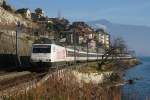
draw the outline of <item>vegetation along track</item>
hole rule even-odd
[[[17,71],[15,76],[10,78],[8,74],[8,78],[7,78],[0,80],[0,92],[2,92],[6,90],[8,90],[8,91],[13,88],[16,87],[16,88],[22,84],[24,84],[28,82],[34,81],[34,80],[38,81],[39,80],[46,75],[46,72],[38,73],[32,72],[27,74],[21,75],[18,74],[18,77],[17,75]],[[12,76],[11,74],[10,76]]]

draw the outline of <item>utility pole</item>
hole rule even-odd
[[[74,63],[76,66],[76,31],[74,29],[73,34],[73,38],[74,50]]]
[[[17,65],[21,66],[21,62],[20,57],[18,51],[18,46],[19,48],[18,43],[18,31],[19,31],[21,26],[20,22],[17,22],[16,31],[16,55],[17,61]]]
[[[88,55],[89,49],[88,45],[89,41],[89,39],[88,37],[86,43],[87,41],[87,65],[88,63]]]
[[[96,39],[96,46],[97,58],[97,65],[98,63],[98,55],[99,57],[98,52],[98,41]]]

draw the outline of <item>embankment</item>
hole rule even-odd
[[[106,65],[101,66],[104,67],[100,70],[98,70],[98,67],[96,63],[89,64],[86,66],[80,68],[74,71],[73,70],[73,74],[79,82],[91,83],[90,82],[97,84],[110,83],[116,83],[123,82],[123,81],[122,77],[124,73],[127,69],[132,68],[132,67],[138,65],[136,64],[140,64],[140,61],[135,58],[131,59],[129,59],[117,61]]]

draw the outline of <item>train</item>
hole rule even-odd
[[[75,63],[83,63],[88,61],[89,62],[100,60],[102,59],[102,55],[104,54],[100,53],[94,53],[83,51],[81,51],[77,49],[72,49],[64,47],[59,45],[54,44],[50,43],[52,44],[33,44],[32,47],[30,59],[31,64],[33,65],[31,66],[40,66],[40,65],[48,67],[53,67],[69,65],[73,65]],[[132,58],[132,56],[128,54],[127,54],[122,57],[117,57],[120,58]],[[107,58],[110,59],[112,59],[112,57]]]

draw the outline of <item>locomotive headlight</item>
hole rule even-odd
[[[52,60],[50,59],[46,59],[46,61],[50,62]]]

